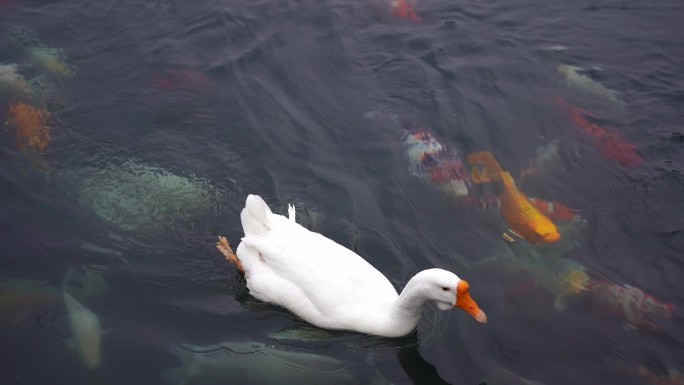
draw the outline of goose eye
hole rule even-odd
[[[442,287],[442,290],[445,291],[449,291],[449,288],[447,287]]]

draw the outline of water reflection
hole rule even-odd
[[[435,366],[424,359],[420,353],[418,341],[418,333],[413,333],[409,338],[411,339],[406,344],[398,349],[398,360],[405,372],[413,384],[417,385],[421,384],[442,385],[446,385],[450,383],[441,378]]]

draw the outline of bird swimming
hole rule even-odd
[[[361,256],[318,233],[313,232],[296,223],[294,206],[289,205],[289,218],[273,213],[260,196],[249,195],[240,216],[245,235],[234,254],[225,237],[219,237],[217,248],[244,273],[250,293],[259,300],[283,306],[306,321],[321,328],[352,331],[388,337],[404,336],[415,329],[426,304],[433,301],[442,311],[458,307],[482,323],[487,322],[487,317],[470,295],[470,285],[455,274],[446,270],[434,268],[419,272],[410,280],[399,295],[387,278]]]

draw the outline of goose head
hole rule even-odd
[[[487,323],[487,316],[479,307],[470,294],[470,285],[466,281],[461,279],[453,273],[439,269],[429,269],[424,272],[427,276],[424,281],[423,290],[423,295],[436,303],[439,309],[444,310],[448,310],[455,307],[464,311],[481,323]]]

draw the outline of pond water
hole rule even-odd
[[[684,3],[673,0],[646,2],[580,0],[575,2],[402,0],[324,1],[84,1],[0,0],[0,246],[0,384],[88,383],[93,384],[264,384],[272,383],[429,384],[683,384],[684,224],[684,50],[679,24],[684,14]],[[394,339],[316,329],[282,308],[251,298],[241,275],[215,250],[216,235],[227,235],[236,245],[243,233],[239,218],[247,194],[260,194],[278,214],[294,203],[300,223],[358,252],[388,277],[398,290],[418,271],[435,266],[453,271],[471,284],[471,293],[488,316],[488,324],[480,324],[461,311],[426,310],[415,333]],[[507,193],[499,182],[471,179],[467,154],[490,151],[527,197],[534,197],[560,231],[562,241],[534,245],[512,232],[497,198]]]

